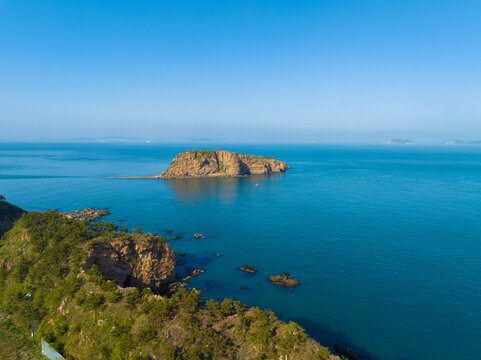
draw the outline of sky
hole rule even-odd
[[[182,0],[136,1],[108,0],[47,1],[0,0],[0,141],[48,141],[108,137],[135,137],[161,141],[231,141],[323,143],[377,143],[392,138],[407,138],[417,143],[434,143],[456,138],[467,140],[481,139],[481,1],[344,0],[318,1]]]

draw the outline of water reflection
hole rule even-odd
[[[284,174],[267,174],[263,175],[252,175],[244,177],[220,177],[206,178],[184,179],[177,179],[165,180],[173,190],[178,199],[182,201],[198,201],[207,198],[216,198],[225,202],[230,202],[236,200],[241,194],[244,195],[260,191],[268,186],[269,188],[275,182],[279,182],[282,178]]]

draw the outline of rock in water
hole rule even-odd
[[[195,277],[196,276],[200,275],[200,274],[205,272],[205,270],[191,267],[188,267],[186,268],[189,273],[193,276]]]
[[[299,285],[299,281],[294,279],[289,279],[290,275],[290,274],[286,272],[282,274],[281,275],[269,276],[269,280],[274,284],[280,286],[282,286],[288,288],[292,288]]]
[[[351,349],[346,348],[339,344],[335,344],[334,347],[337,352],[344,357],[346,357],[351,360],[359,360],[361,359],[360,355],[357,354],[350,350]]]
[[[179,178],[202,177],[233,176],[243,176],[253,174],[266,174],[283,172],[290,167],[285,163],[270,157],[263,157],[252,155],[248,155],[222,150],[208,150],[198,151],[187,151],[179,153],[174,159],[166,171],[159,176],[162,178]]]
[[[174,269],[176,264],[174,252],[161,236],[149,234],[131,234],[119,235],[117,232],[116,237],[109,239],[98,239],[93,248],[89,252],[85,261],[81,266],[85,271],[95,264],[104,277],[115,282],[117,285],[126,287],[131,286],[142,288],[150,287],[154,293],[164,293],[168,291],[169,285],[177,279]]]
[[[258,271],[257,269],[252,266],[244,265],[246,266],[241,266],[238,268],[242,271],[252,274],[256,274]]]

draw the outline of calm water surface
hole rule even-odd
[[[169,228],[183,239],[170,242],[176,252],[187,252],[184,263],[205,268],[207,272],[191,281],[190,286],[202,289],[206,298],[237,298],[249,304],[272,309],[284,320],[295,320],[305,327],[311,335],[325,345],[344,343],[370,359],[480,359],[481,346],[481,149],[472,147],[374,147],[221,145],[229,150],[272,156],[288,162],[292,167],[286,174],[225,179],[178,180],[172,181],[109,179],[104,177],[160,174],[177,152],[188,149],[191,145],[40,144],[0,144],[0,192],[10,201],[28,210],[58,209],[63,211],[86,207],[110,207],[109,222],[124,219],[127,225],[166,235]],[[287,271],[302,284],[293,290],[275,287],[266,280],[269,275]],[[244,263],[259,268],[257,275],[244,274],[236,268]],[[208,239],[196,240],[191,237],[196,231],[207,235]]]

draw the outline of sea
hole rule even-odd
[[[0,192],[11,202],[29,211],[59,210],[66,211],[87,207],[108,208],[112,214],[102,219],[165,236],[175,251],[187,254],[179,259],[179,273],[187,266],[202,268],[206,272],[188,281],[188,286],[199,290],[206,299],[234,298],[252,306],[273,310],[281,320],[299,322],[313,338],[332,349],[334,344],[341,344],[362,355],[363,359],[403,360],[408,359],[481,359],[481,147],[418,146],[205,144],[198,149],[222,149],[277,158],[292,166],[286,173],[247,177],[178,180],[122,179],[112,177],[162,174],[178,152],[195,148],[192,144],[120,143],[0,143]],[[278,287],[268,282],[268,276],[285,272],[301,282],[294,290]],[[251,265],[259,270],[254,276],[237,269],[242,265]],[[205,234],[205,239],[194,239],[193,233]]]

